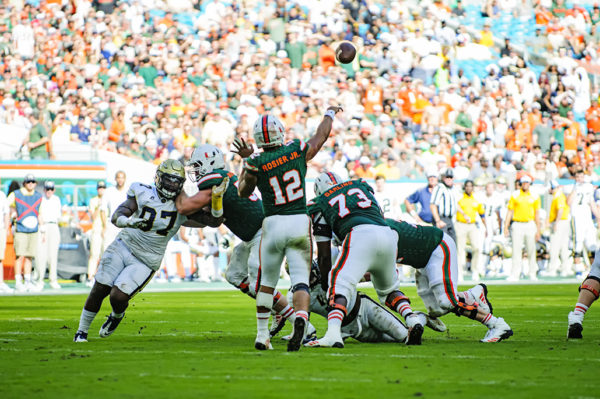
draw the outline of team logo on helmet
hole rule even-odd
[[[320,195],[326,191],[330,188],[344,181],[336,174],[332,172],[324,172],[315,179],[315,184],[314,188],[316,196]]]
[[[192,182],[197,182],[203,176],[210,173],[215,169],[224,169],[225,165],[224,154],[217,146],[206,144],[196,148],[192,154],[190,161],[187,164],[188,176]]]
[[[162,198],[170,200],[174,199],[182,191],[185,180],[185,169],[182,163],[177,160],[171,159],[164,161],[158,166],[155,177],[155,185],[158,193]]]
[[[265,148],[278,146],[284,144],[285,128],[279,119],[270,114],[264,114],[255,121],[253,131],[254,138],[256,143],[259,148]]]

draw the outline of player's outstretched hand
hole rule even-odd
[[[247,143],[246,143],[244,139],[235,139],[233,143],[234,148],[236,149],[232,151],[238,154],[239,155],[243,158],[247,158],[252,155],[254,151],[252,147],[252,146]]]
[[[342,107],[338,106],[332,106],[328,107],[327,111],[331,111],[330,110],[336,113],[343,112],[343,111]]]

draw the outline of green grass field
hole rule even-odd
[[[345,349],[304,348],[298,353],[287,353],[285,343],[277,338],[274,342],[275,351],[261,352],[254,351],[255,321],[253,301],[236,291],[168,293],[142,293],[135,298],[118,330],[108,339],[99,339],[96,332],[111,309],[107,300],[90,330],[90,343],[72,343],[85,295],[0,297],[0,398],[140,398],[221,398],[382,398],[386,397],[465,398],[585,398],[600,397],[600,306],[590,308],[584,324],[584,340],[576,342],[566,342],[566,318],[577,297],[576,285],[541,285],[536,286],[491,286],[489,296],[497,315],[505,318],[516,334],[508,340],[497,344],[480,344],[486,328],[468,319],[449,315],[442,318],[449,328],[449,333],[436,333],[426,328],[422,347],[394,344],[362,344],[348,339]],[[424,310],[414,288],[407,288],[415,309]],[[316,315],[312,319],[321,336],[325,331],[326,320]],[[287,334],[291,328],[288,324],[281,335]]]

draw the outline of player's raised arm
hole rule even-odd
[[[315,134],[307,141],[308,147],[306,155],[306,160],[308,161],[315,157],[318,152],[324,144],[328,137],[331,131],[333,122],[335,116],[337,112],[343,111],[341,107],[337,106],[332,106],[327,109],[322,121],[319,125],[317,129]]]
[[[239,180],[238,193],[239,196],[245,198],[249,197],[253,192],[257,184],[257,177],[254,172],[257,171],[255,167],[245,162],[244,168],[241,173]],[[255,150],[243,139],[236,139],[233,144],[236,149],[232,151],[245,159],[251,156]]]

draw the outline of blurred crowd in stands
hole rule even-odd
[[[227,150],[236,136],[252,141],[252,124],[261,113],[270,112],[283,120],[289,138],[307,138],[314,132],[328,105],[341,105],[344,111],[335,122],[331,137],[309,168],[309,179],[327,168],[346,178],[425,179],[428,172],[452,168],[456,181],[471,180],[479,187],[505,180],[509,190],[523,174],[548,185],[553,179],[573,179],[580,168],[587,182],[600,180],[600,103],[598,79],[600,68],[600,8],[592,2],[553,0],[458,1],[454,0],[399,1],[379,0],[286,1],[278,0],[209,1],[193,0],[167,1],[158,0],[9,0],[0,6],[0,123],[29,128],[23,154],[33,159],[55,158],[54,150],[66,142],[78,142],[158,164],[169,157],[187,161],[196,145],[209,142],[225,150],[230,170],[239,174],[242,161]],[[342,65],[335,61],[335,48],[341,40],[352,41],[359,51],[353,63]],[[506,20],[532,29],[506,32]]]
[[[285,123],[290,137],[307,138],[315,129],[327,104],[340,104],[345,108],[323,153],[311,164],[311,176],[328,167],[342,176],[372,177],[382,173],[387,179],[423,177],[427,167],[458,167],[459,179],[464,178],[483,161],[502,171],[526,170],[537,180],[572,176],[570,164],[584,165],[586,174],[596,180],[600,172],[600,111],[596,78],[587,71],[597,65],[597,26],[600,16],[597,6],[567,8],[562,1],[490,1],[484,6],[447,0],[414,2],[390,1],[188,1],[178,2],[179,10],[173,13],[164,2],[156,0],[104,1],[14,1],[0,5],[0,122],[28,127],[33,131],[25,144],[32,158],[54,157],[52,150],[66,141],[75,141],[157,163],[169,157],[188,159],[195,145],[206,142],[228,149],[234,137],[249,137],[252,124],[261,112],[272,112]],[[526,38],[529,48],[544,56],[546,66],[532,65],[529,54],[513,48],[510,37],[496,37],[489,28],[506,13],[524,25],[536,24],[536,35]],[[344,65],[335,62],[334,48],[342,40],[351,40],[359,50],[353,63]],[[468,75],[458,64],[487,58],[484,76]],[[471,8],[477,7],[482,28],[460,23]],[[241,162],[233,158],[231,167],[238,172]]]

